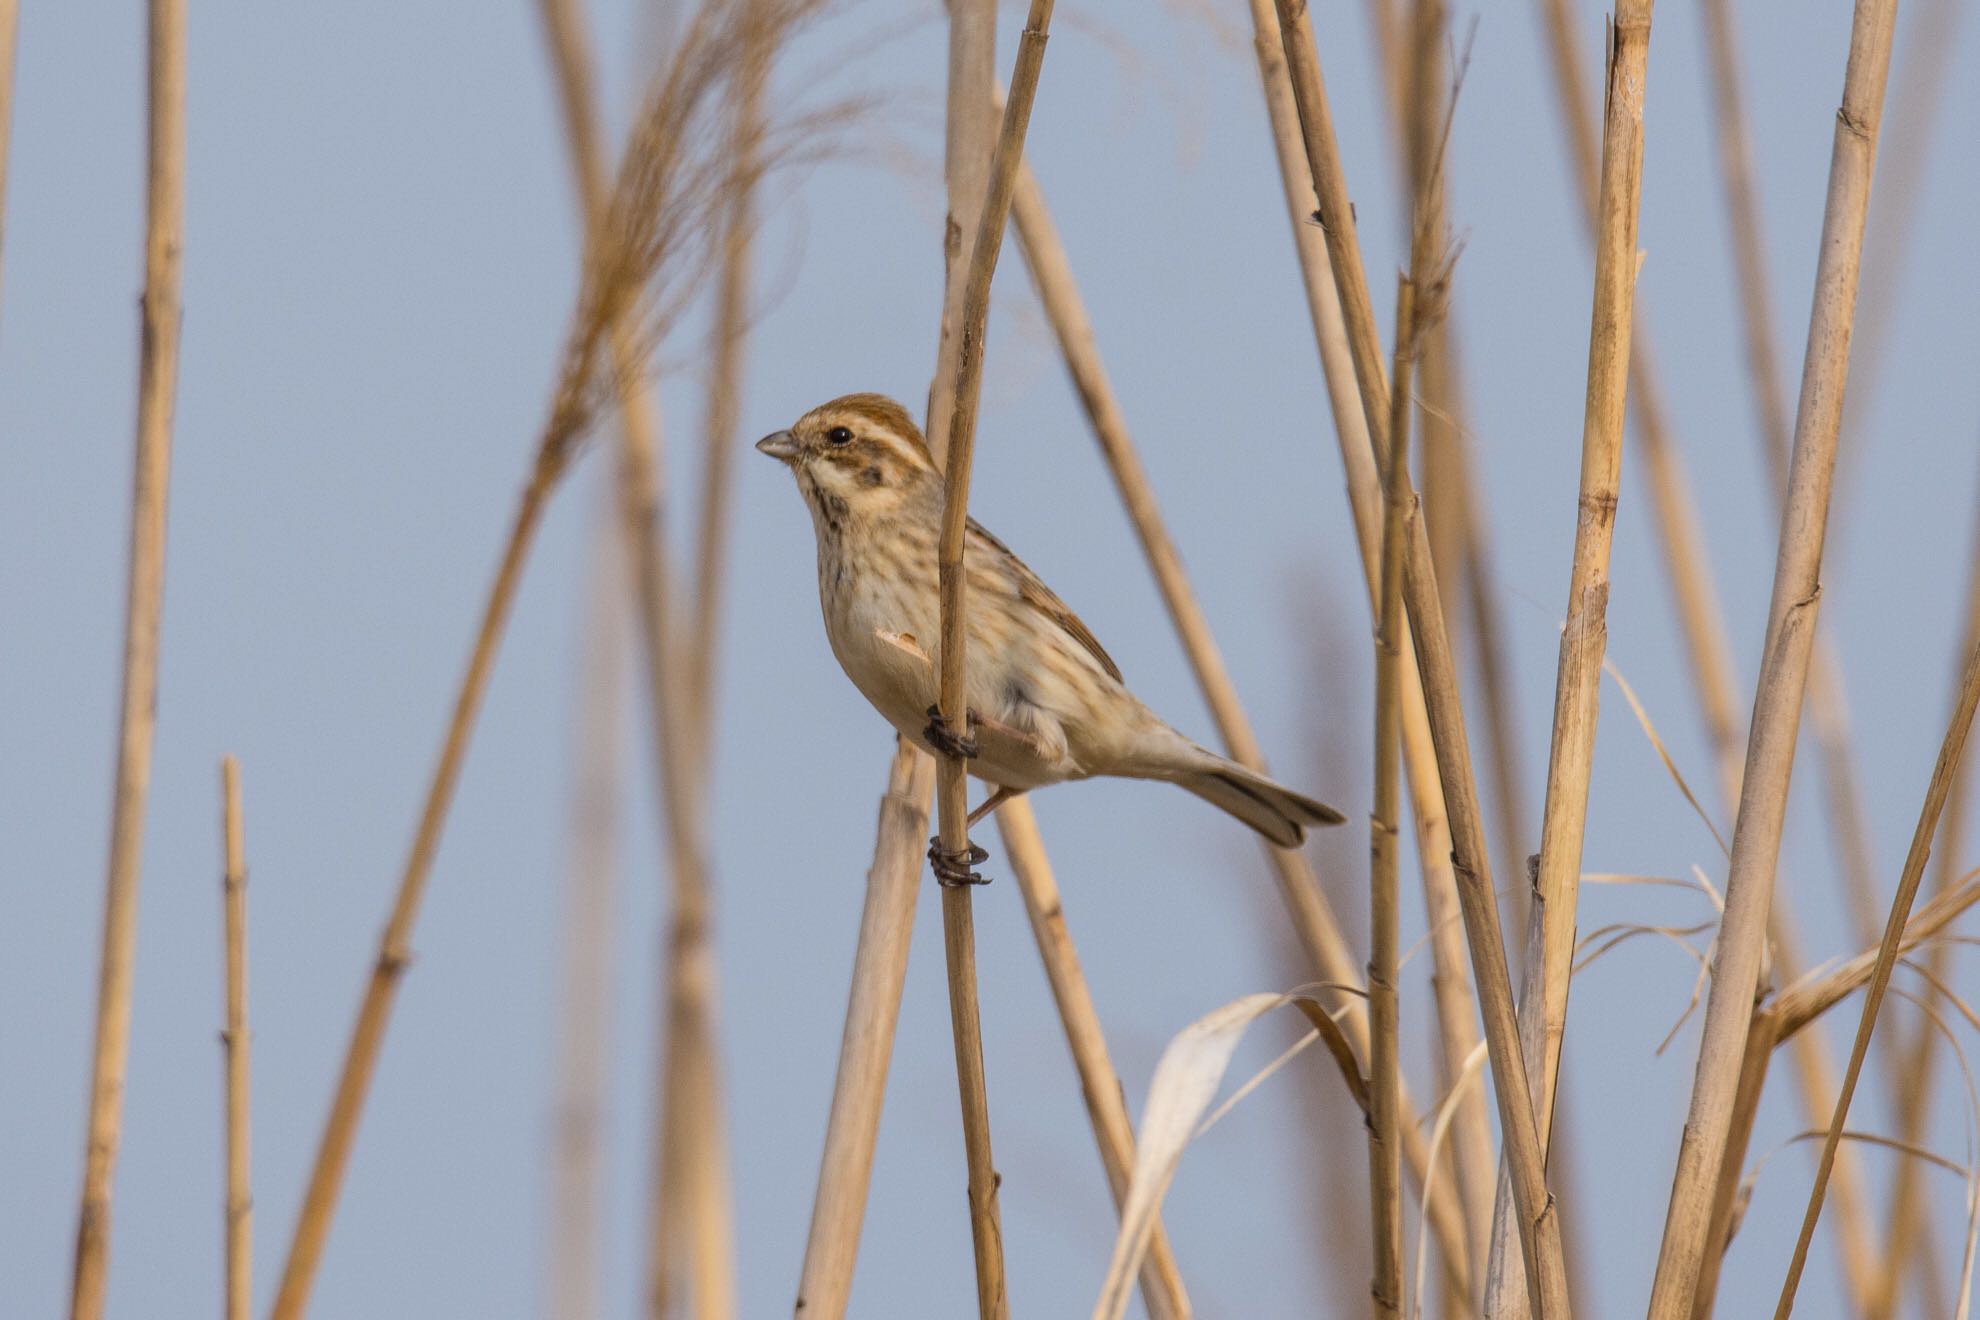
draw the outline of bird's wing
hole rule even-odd
[[[1121,670],[1079,617],[1006,546],[972,517],[967,522],[968,536],[1008,563],[1020,602],[1037,609],[1088,652],[1116,682],[1124,682]]]

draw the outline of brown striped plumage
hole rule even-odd
[[[1150,712],[1125,686],[1119,668],[1079,618],[1007,547],[972,519],[965,540],[967,635],[965,689],[980,752],[970,772],[995,787],[1020,792],[1071,779],[1110,775],[1175,781],[1285,847],[1299,844],[1306,825],[1339,823],[1340,813],[1194,744]],[[945,484],[913,419],[901,405],[879,394],[853,394],[825,403],[757,446],[790,466],[815,523],[820,602],[831,647],[856,688],[903,734],[926,748],[927,709],[936,703],[940,652],[937,550]]]

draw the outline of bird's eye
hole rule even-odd
[[[826,436],[828,443],[834,446],[843,446],[849,444],[853,439],[853,435],[849,428],[841,426],[830,429]]]

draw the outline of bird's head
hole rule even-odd
[[[941,478],[917,425],[904,407],[881,394],[863,393],[840,397],[810,410],[788,429],[766,436],[755,447],[790,467],[807,502],[823,523],[835,525],[849,516],[863,518],[883,515],[941,488]]]

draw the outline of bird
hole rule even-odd
[[[1342,823],[1342,813],[1193,742],[1156,715],[1129,690],[1117,664],[1081,619],[1020,558],[972,517],[967,523],[963,559],[966,584],[965,729],[960,735],[938,715],[941,611],[937,552],[945,500],[945,480],[911,414],[893,398],[856,392],[821,404],[755,446],[790,469],[815,526],[819,594],[829,646],[852,684],[900,734],[925,750],[967,756],[969,773],[991,787],[990,797],[968,816],[971,825],[1010,797],[1066,781],[1108,776],[1172,782],[1224,811],[1282,848],[1299,846],[1307,827]]]

